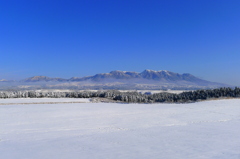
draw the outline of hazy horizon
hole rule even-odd
[[[19,80],[34,76],[44,75],[42,76],[66,78],[90,76],[100,73],[106,73],[116,70],[141,72],[146,69],[157,70],[166,70],[182,74],[189,73],[199,78],[209,81],[223,83],[235,86],[240,86],[240,71],[239,67],[240,59],[240,18],[240,1],[236,0],[227,1],[223,0],[216,1],[202,0],[193,1],[189,0],[180,1],[176,0],[153,0],[149,1],[139,0],[119,0],[111,1],[83,0],[79,1],[75,0],[68,1],[60,0],[50,0],[52,1],[40,0],[33,1],[27,0],[9,0],[0,2],[0,19],[1,23],[0,50],[1,55],[0,62],[0,79]]]

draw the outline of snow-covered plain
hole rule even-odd
[[[44,103],[42,104],[54,103],[52,104],[57,103],[85,103],[90,102],[90,100],[86,98],[17,98],[9,99],[11,98],[7,98],[5,99],[0,99],[0,105],[9,104],[7,105],[12,104],[29,104],[33,103],[36,104],[40,103],[38,104]]]
[[[230,100],[218,100],[187,104],[128,104],[106,103],[84,103],[62,104],[40,104],[12,105],[0,105],[0,159],[87,159],[113,159],[123,158],[136,159],[193,159],[240,159],[240,99],[232,99]],[[9,99],[8,103],[15,103]],[[0,103],[5,100],[1,98]]]

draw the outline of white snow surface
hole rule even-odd
[[[3,159],[147,159],[234,159],[240,159],[240,99],[233,99],[229,100],[218,100],[187,104],[128,104],[106,103],[85,103],[63,104],[40,104],[12,105],[0,105],[0,158]],[[8,99],[9,103],[15,103],[15,99]],[[35,102],[36,98],[31,101]]]
[[[50,103],[48,102],[52,103],[56,102],[57,103],[65,103],[70,102],[68,103],[75,102],[81,102],[83,103],[90,102],[90,99],[86,98],[17,98],[9,99],[11,98],[7,98],[5,99],[0,99],[0,105],[3,104],[14,104],[14,103],[18,104],[25,103]]]

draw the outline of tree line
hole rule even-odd
[[[237,87],[233,88],[227,88],[223,87],[225,88],[211,89],[203,90],[199,90],[183,92],[179,94],[170,93],[164,92],[166,93],[156,93],[152,94],[142,93],[136,91],[128,92],[121,92],[117,90],[97,91],[98,92],[88,91],[79,91],[61,92],[57,92],[51,91],[47,92],[35,91],[1,91],[0,94],[0,98],[96,98],[94,97],[103,98],[107,98],[116,101],[130,103],[180,103],[193,102],[201,100],[205,100],[215,98],[221,98],[226,97],[235,98],[240,97],[240,88]]]

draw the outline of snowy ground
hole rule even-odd
[[[84,98],[86,99],[82,98],[16,98],[12,99],[6,98],[8,99],[0,99],[0,105],[6,105],[4,104],[8,105],[11,104],[9,105],[20,104],[32,104],[30,103],[38,104],[42,104],[40,103],[44,104],[53,103],[51,104],[58,103],[85,103],[90,102],[90,99]]]
[[[129,159],[194,159],[240,159],[240,99],[232,99],[230,100],[220,100],[210,101],[188,104],[144,104],[90,103],[58,104],[50,104],[0,105],[0,159],[87,159],[116,159],[120,158]],[[14,103],[16,100],[9,98],[8,103]],[[36,102],[36,99],[32,99],[31,102]],[[5,100],[1,98],[0,103]],[[59,99],[60,101],[67,99]]]

